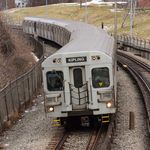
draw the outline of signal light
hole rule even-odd
[[[61,62],[61,58],[54,58],[53,60],[53,64],[54,63],[60,64]]]
[[[100,56],[91,56],[91,57],[93,61],[98,60],[100,60]]]

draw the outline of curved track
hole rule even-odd
[[[123,65],[122,66],[128,70],[135,79],[138,84],[143,96],[144,100],[145,107],[147,112],[147,119],[149,131],[150,133],[150,100],[149,102],[150,98],[150,66],[147,64],[138,59],[135,58],[137,57],[133,57],[129,55],[126,55],[123,51],[123,53],[120,51],[117,52],[118,58],[118,62]]]

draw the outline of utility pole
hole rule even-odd
[[[130,7],[130,35],[132,39],[133,33],[133,0],[130,1],[131,5],[130,3],[131,6]]]
[[[82,6],[82,0],[80,0],[80,9]]]
[[[88,19],[87,6],[87,0],[85,0],[85,22],[88,23]]]
[[[126,20],[127,20],[128,15],[130,19],[130,36],[133,28],[134,21],[136,10],[137,0],[128,0],[128,5],[127,12],[125,13],[121,27],[123,28]],[[132,30],[131,28],[132,26]]]
[[[114,24],[114,67],[115,67],[114,72],[115,76],[114,74],[114,84],[117,85],[116,75],[117,73],[117,0],[115,0],[115,9]],[[116,87],[118,86],[115,86],[115,99],[117,99],[117,88]]]
[[[115,47],[115,51],[117,48],[117,0],[115,0],[115,10],[114,23],[114,33]]]
[[[22,0],[21,0],[20,7],[22,8],[23,7],[22,4],[23,3]]]
[[[45,13],[45,17],[49,18],[48,17],[48,0],[46,0],[45,4],[46,3]]]

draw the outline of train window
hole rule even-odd
[[[46,75],[47,77],[47,87],[49,91],[62,91],[63,89],[63,72],[61,71],[49,71],[49,73],[48,71]]]
[[[83,71],[79,68],[75,69],[73,71],[74,82],[74,86],[77,88],[79,88],[83,86],[82,72]]]
[[[109,73],[109,69],[105,67],[103,68],[96,68],[92,69],[92,83],[94,88],[99,88],[108,87],[110,84]]]

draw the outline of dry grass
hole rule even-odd
[[[11,81],[15,79],[22,74],[29,70],[29,68],[31,68],[35,62],[32,55],[31,56],[31,51],[33,51],[33,48],[27,44],[26,40],[23,37],[23,36],[16,34],[17,33],[9,29],[6,25],[5,25],[0,22],[0,37],[1,35],[0,42],[0,89],[2,88]]]
[[[107,26],[108,30],[111,32],[113,32],[114,20],[114,14],[115,13],[111,12],[112,7],[108,6],[103,6],[99,7],[95,5],[93,5],[88,7],[88,23],[93,24],[97,26],[101,26],[101,22],[104,22],[104,25]],[[85,10],[84,6],[81,10],[79,6],[69,6],[63,5],[65,6],[57,5],[50,5],[47,7],[48,13],[48,17],[51,18],[57,18],[73,20],[85,21]],[[134,25],[133,31],[134,35],[142,38],[150,39],[150,11],[146,11],[148,12],[140,12],[135,16]],[[46,14],[46,8],[43,6],[39,6],[41,7],[28,8],[18,9],[13,13],[10,14],[13,18],[16,21],[21,20],[26,16],[39,16],[44,17]],[[129,34],[129,16],[125,24],[125,28],[121,28],[121,26],[125,12],[123,9],[120,9],[118,13],[117,12],[118,20],[118,32],[121,33]]]

